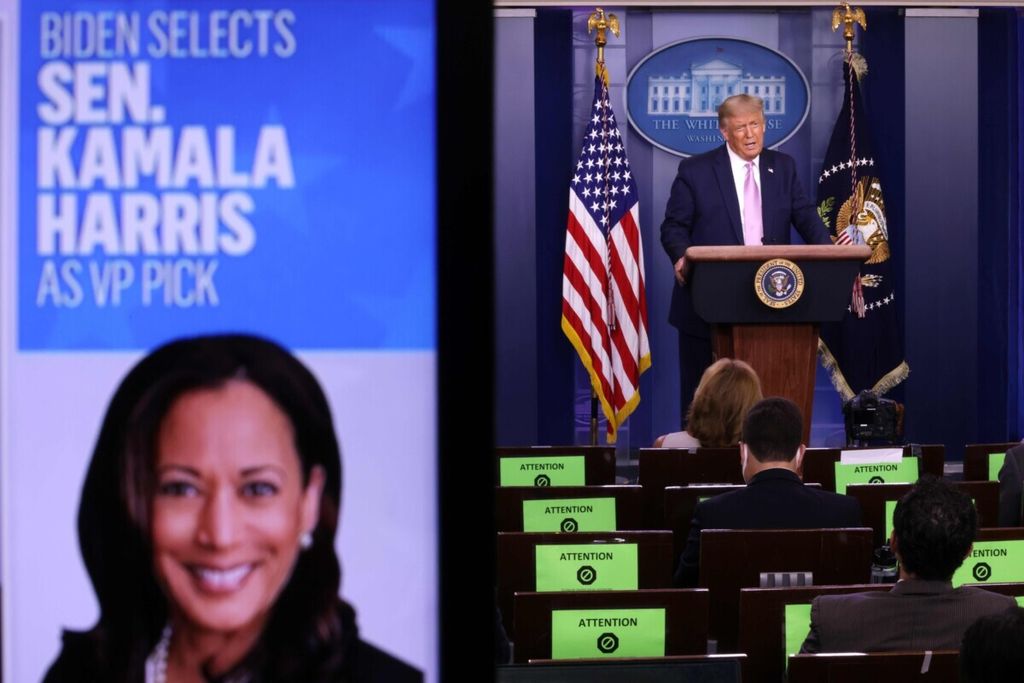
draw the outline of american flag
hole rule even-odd
[[[609,98],[607,85],[600,75],[596,78],[593,105],[583,144],[569,187],[569,208],[563,276],[562,328],[580,356],[607,419],[608,443],[615,443],[618,428],[639,404],[639,377],[651,364],[648,336],[642,243],[639,228],[639,206],[636,187]]]

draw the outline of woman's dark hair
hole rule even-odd
[[[113,682],[136,680],[168,619],[167,600],[154,576],[150,532],[151,503],[155,487],[156,443],[161,423],[175,401],[189,391],[218,388],[234,378],[250,382],[267,394],[291,422],[305,486],[315,465],[323,469],[325,481],[312,545],[300,553],[292,574],[273,607],[259,644],[241,665],[260,670],[267,680],[319,680],[318,672],[337,667],[341,642],[355,636],[342,627],[343,618],[337,597],[341,573],[334,547],[340,500],[341,478],[340,452],[325,394],[310,371],[287,350],[268,340],[246,335],[222,335],[175,340],[149,353],[124,378],[109,404],[87,473],[79,509],[78,528],[81,551],[99,603],[101,619],[91,633],[99,664]]]

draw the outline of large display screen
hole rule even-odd
[[[82,536],[115,532],[78,523],[89,464],[101,456],[100,429],[116,395],[142,403],[147,392],[117,392],[121,380],[155,348],[181,337],[241,332],[271,339],[295,354],[324,390],[340,448],[341,490],[335,552],[341,566],[340,597],[354,608],[360,639],[435,681],[437,676],[435,133],[434,6],[429,0],[160,2],[154,1],[22,2],[3,24],[3,141],[18,153],[6,155],[0,180],[5,198],[2,217],[2,378],[4,679],[38,681],[62,652],[62,630],[89,634],[102,614],[95,569],[81,553]],[[254,528],[230,510],[262,503],[288,488],[281,481],[232,483],[216,448],[212,460],[188,473],[195,481],[165,480],[164,430],[177,402],[191,393],[171,394],[139,459],[144,479],[137,502],[142,511],[125,563],[140,546],[161,602],[142,617],[180,625],[169,647],[182,648],[182,632],[230,602],[264,616],[283,612],[292,569],[303,566],[309,540],[294,534],[283,545],[249,539],[255,556],[208,553],[213,535],[195,520],[191,545],[177,557],[186,576],[183,590],[159,560],[165,547],[157,517],[168,497],[183,505],[214,506],[241,538]],[[272,557],[285,567],[279,585],[269,580],[261,599],[250,595]],[[136,452],[126,447],[109,476],[121,476]],[[293,415],[286,424],[303,458],[301,426]],[[259,384],[242,370],[227,383]],[[279,409],[288,400],[264,390]],[[315,464],[301,486],[318,481]],[[122,431],[132,435],[131,409]]]

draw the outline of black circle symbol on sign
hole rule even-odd
[[[565,518],[561,523],[560,527],[562,532],[572,533],[578,531],[578,523],[575,519],[571,518]]]
[[[992,572],[990,565],[984,562],[978,562],[973,568],[972,573],[975,579],[979,581],[986,581],[991,578]]]
[[[614,652],[619,646],[619,640],[615,633],[607,632],[600,635],[597,640],[597,648],[603,653],[608,654]]]
[[[548,475],[541,474],[536,477],[533,484],[537,487],[546,487],[551,485],[551,481]]]
[[[592,566],[584,565],[579,568],[576,575],[579,583],[583,585],[589,585],[593,584],[597,577],[597,572]]]
[[[872,484],[876,484],[885,483],[884,479],[882,477],[878,476],[874,476],[869,479],[868,483]]]

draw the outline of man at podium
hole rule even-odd
[[[719,129],[725,144],[709,152],[681,160],[672,188],[661,230],[662,245],[673,262],[676,282],[671,299],[669,322],[679,331],[679,350],[681,411],[684,416],[703,372],[712,361],[709,326],[695,313],[689,288],[684,276],[685,252],[691,246],[772,244],[790,244],[790,225],[794,226],[807,244],[831,244],[829,233],[797,178],[795,159],[783,153],[763,148],[765,125],[762,99],[741,93],[725,99],[718,109]]]

